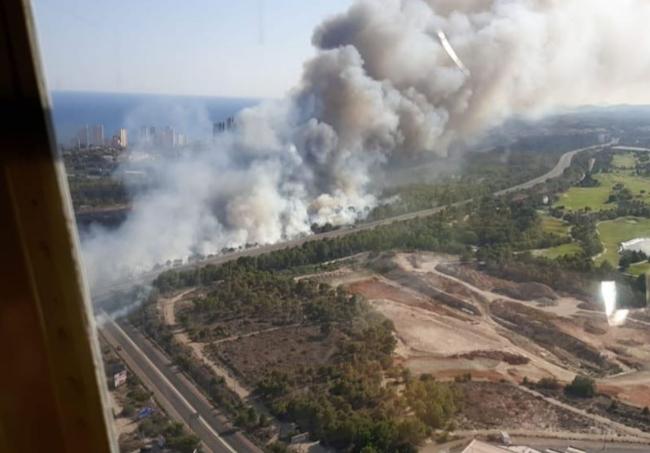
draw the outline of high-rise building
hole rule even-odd
[[[227,117],[225,121],[217,122],[213,123],[213,137],[214,137],[221,133],[231,130],[235,129],[235,121],[234,117]]]
[[[141,127],[139,131],[138,142],[142,145],[150,144],[152,140],[149,134],[149,128],[147,127]]]
[[[125,128],[120,128],[117,133],[118,137],[119,146],[122,148],[127,148],[128,144],[128,140],[127,131]]]
[[[89,146],[90,142],[90,138],[89,127],[86,125],[80,129],[77,135],[77,146],[80,148],[85,148]]]
[[[175,144],[175,146],[181,147],[186,145],[187,144],[187,140],[185,135],[180,133],[176,135]]]
[[[96,146],[100,146],[104,145],[104,127],[100,124],[96,124],[91,128],[90,133],[90,144]]]
[[[175,132],[173,128],[169,126],[166,126],[160,131],[158,143],[161,146],[165,148],[170,148],[174,147],[175,141]]]

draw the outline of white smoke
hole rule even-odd
[[[448,147],[515,114],[539,113],[550,107],[610,103],[637,103],[648,100],[648,76],[650,72],[650,41],[642,34],[650,20],[650,2],[637,0],[376,0],[356,2],[347,12],[326,21],[314,32],[315,57],[306,63],[300,85],[283,100],[247,109],[238,115],[236,132],[222,135],[212,148],[154,163],[160,188],[136,198],[132,216],[115,232],[96,231],[83,245],[92,285],[150,268],[155,264],[196,253],[213,253],[225,247],[272,243],[310,232],[311,223],[345,224],[364,217],[376,203],[372,188],[379,185],[375,179],[391,162],[406,156],[429,152],[444,156]],[[467,69],[462,72],[440,42],[440,32]]]

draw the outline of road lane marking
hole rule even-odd
[[[193,413],[198,413],[198,412],[168,379],[139,347],[135,343],[125,331],[107,314],[104,312],[102,313],[108,318],[108,322],[129,342],[132,347],[142,355],[151,367],[163,380],[172,390],[177,396],[187,407]],[[223,445],[226,449],[232,453],[237,453],[205,420],[204,418],[199,415],[198,419]]]

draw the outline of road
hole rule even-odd
[[[182,373],[178,372],[168,358],[155,346],[137,331],[126,325],[122,327],[106,316],[107,320],[101,328],[100,333],[117,352],[130,368],[143,382],[146,387],[153,392],[155,398],[172,418],[182,422],[192,430],[201,440],[205,448],[215,453],[256,452],[262,451],[248,440],[241,432],[234,430],[224,415],[215,410],[211,404]]]
[[[179,266],[172,268],[176,270],[185,270],[207,265],[208,264],[218,265],[244,257],[256,256],[278,250],[300,246],[308,242],[331,238],[335,238],[373,229],[377,227],[403,221],[430,216],[440,212],[445,208],[459,206],[469,203],[471,199],[400,215],[376,221],[362,223],[322,233],[315,234],[273,244],[250,248]],[[561,156],[554,168],[545,174],[523,183],[495,192],[494,196],[502,196],[515,191],[529,189],[550,179],[558,177],[569,167],[575,155],[582,152],[606,147],[616,143],[610,142],[605,144],[591,146],[568,151]],[[137,285],[149,284],[161,273],[170,268],[165,268],[141,274],[132,280],[119,284],[95,290],[92,298],[95,303],[108,299],[117,291],[125,291]]]

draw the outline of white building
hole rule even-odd
[[[128,139],[127,130],[124,128],[120,128],[117,133],[118,137],[118,142],[120,147],[125,148],[128,146]]]

